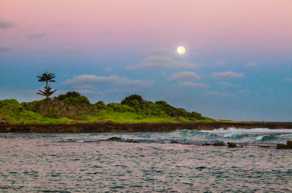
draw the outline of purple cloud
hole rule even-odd
[[[203,83],[199,83],[188,81],[184,81],[186,82],[182,82],[181,85],[188,87],[195,88],[207,88],[208,86],[208,85]]]
[[[47,34],[45,33],[31,33],[33,34],[29,34],[27,37],[30,39],[41,39],[47,36]]]
[[[171,80],[187,80],[189,81],[194,80],[200,80],[200,76],[193,72],[187,71],[182,71],[184,72],[179,72],[173,75],[170,79]]]
[[[137,86],[142,87],[146,87],[151,85],[152,83],[151,81],[143,80],[133,80],[125,77],[121,77],[116,75],[100,76],[88,74],[84,74],[82,75],[76,76],[71,79],[66,80],[65,83],[65,84],[73,86],[82,87],[89,87],[94,86],[97,84],[109,84],[117,86],[132,87]]]
[[[140,63],[133,65],[128,65],[127,68],[131,70],[138,69],[150,69],[173,68],[177,68],[192,69],[197,67],[198,65],[190,62],[185,59],[187,58],[180,57],[176,55],[172,52],[168,50],[158,50],[160,51],[156,51],[145,57],[144,58]]]
[[[236,72],[230,71],[227,71],[223,72],[217,72],[213,73],[213,76],[216,78],[224,79],[237,78],[241,78],[245,75],[244,74]]]
[[[15,24],[14,23],[9,21],[3,20],[0,19],[0,31],[2,28],[2,30],[11,28],[15,27]]]
[[[0,53],[5,53],[10,51],[10,48],[6,47],[0,47]]]

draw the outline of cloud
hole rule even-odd
[[[153,83],[152,81],[144,80],[136,80],[130,79],[126,77],[116,76],[118,75],[99,76],[92,74],[83,74],[74,77],[70,79],[64,81],[63,86],[63,90],[74,90],[86,95],[93,99],[96,99],[101,97],[105,99],[109,97],[116,100],[125,95],[128,95],[134,93],[142,93],[150,87]]]
[[[0,53],[5,53],[10,51],[10,48],[6,47],[0,47]]]
[[[290,83],[292,82],[292,77],[288,77],[283,80]]]
[[[239,67],[254,68],[258,66],[259,64],[253,61],[251,61],[244,63],[231,63],[226,61],[218,60],[216,61],[211,65],[213,65],[219,67]]]
[[[182,71],[184,72],[179,72],[170,77],[170,80],[189,80],[187,81],[196,80],[200,80],[200,76],[193,72],[187,71]]]
[[[132,80],[125,77],[121,77],[116,75],[103,76],[99,76],[88,74],[84,74],[72,78],[65,81],[65,84],[80,88],[90,88],[99,84],[104,85],[109,85],[127,87],[147,87],[151,85],[152,83],[151,81],[141,80]]]
[[[223,79],[237,78],[241,78],[245,75],[244,74],[236,72],[230,71],[227,71],[223,72],[216,72],[212,74],[214,76],[212,77]]]
[[[11,28],[15,27],[15,24],[14,23],[9,21],[3,20],[0,19],[0,31],[2,28],[2,30]]]
[[[29,40],[30,39],[41,39],[47,36],[47,34],[45,33],[33,33],[31,34],[30,34],[27,36]]]
[[[208,96],[215,96],[217,97],[221,96],[222,97],[233,96],[233,94],[227,92],[221,91],[210,91],[205,94]]]
[[[181,85],[188,87],[195,88],[207,88],[208,86],[208,85],[203,83],[199,83],[188,81],[184,81],[186,82],[182,82]]]
[[[248,67],[256,67],[257,65],[257,63],[255,62],[249,62],[245,65]]]
[[[187,61],[185,57],[179,56],[172,52],[167,50],[160,50],[152,53],[144,58],[140,63],[132,65],[128,65],[127,68],[131,70],[138,69],[152,69],[171,68],[181,68],[190,69],[195,68],[199,65],[193,64],[191,62]]]

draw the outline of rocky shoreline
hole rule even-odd
[[[247,129],[258,128],[281,129],[292,129],[292,122],[213,122],[179,123],[150,123],[128,124],[123,124],[107,122],[103,122],[101,123],[79,124],[62,124],[56,125],[52,124],[48,125],[40,124],[20,124],[14,125],[10,124],[0,123],[0,132],[3,133],[7,132],[30,133],[72,133],[109,132],[168,132],[181,129],[188,129],[209,130],[221,128],[231,128],[229,127],[238,128],[243,128]]]

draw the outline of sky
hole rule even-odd
[[[87,96],[94,102],[101,100],[108,102],[120,101],[126,95],[139,94],[150,100],[165,100],[172,104],[219,119],[279,121],[292,121],[292,0],[145,0],[28,0],[0,0],[0,99],[15,98],[24,101],[40,98],[35,93],[42,85],[37,82],[36,75],[47,71],[56,73],[57,81],[53,87],[58,89],[58,94],[72,90],[76,90]],[[187,50],[186,55],[178,55],[176,51],[177,46],[184,46]]]

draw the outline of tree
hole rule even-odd
[[[64,94],[60,95],[57,97],[55,98],[57,99],[64,102],[68,104],[85,105],[89,105],[90,103],[89,99],[87,97],[83,96],[79,93],[75,91],[70,91],[72,92],[68,92]]]
[[[131,95],[125,98],[121,101],[121,105],[122,104],[130,106],[134,106],[143,104],[145,102],[143,98],[139,95],[133,94],[135,95]]]
[[[50,83],[56,82],[55,81],[55,76],[56,78],[55,74],[47,72],[46,72],[38,76],[37,77],[39,82],[44,82],[45,84],[43,89],[39,90],[38,90],[37,94],[42,95],[40,96],[45,96],[47,100],[50,96],[56,92],[56,90],[52,89],[49,84]]]

